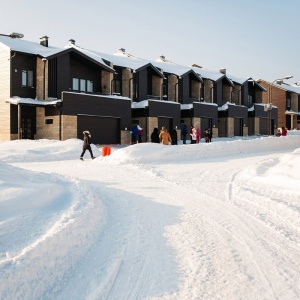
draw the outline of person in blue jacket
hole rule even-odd
[[[135,125],[132,130],[131,132],[132,136],[132,144],[136,144],[138,140],[138,129],[137,125]]]

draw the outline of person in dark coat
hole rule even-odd
[[[171,145],[176,145],[178,144],[177,131],[175,127],[174,129],[172,129],[170,133],[172,141],[171,140]]]
[[[210,134],[208,129],[205,129],[204,134],[204,138],[206,143],[209,143]]]
[[[154,129],[151,135],[151,142],[154,143],[160,143],[159,134],[158,128],[154,128]]]
[[[94,159],[93,153],[90,144],[91,146],[91,135],[89,131],[83,131],[83,150],[81,154],[80,159],[83,160],[83,157],[87,149],[89,151],[92,159]]]
[[[183,144],[186,144],[187,128],[186,124],[184,124],[181,131],[182,136]]]

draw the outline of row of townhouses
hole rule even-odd
[[[138,58],[121,49],[114,56],[79,47],[74,40],[69,40],[67,46],[63,48],[52,47],[47,36],[42,37],[39,42],[26,41],[21,34],[0,35],[0,140],[29,139],[57,139],[82,138],[82,130],[90,130],[93,135],[93,141],[98,144],[130,144],[130,129],[137,123],[144,129],[144,141],[149,141],[151,133],[155,127],[177,128],[179,138],[182,124],[198,126],[203,130],[210,127],[214,137],[224,137],[274,134],[275,128],[283,126],[293,129],[299,129],[299,121],[300,107],[299,103],[300,87],[287,85],[281,82],[270,83],[263,80],[258,81],[251,78],[238,78],[226,74],[226,70],[214,71],[207,70],[196,64],[190,67],[179,65],[168,60],[163,55],[155,61]]]

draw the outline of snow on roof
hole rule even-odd
[[[91,94],[81,93],[75,92],[63,91],[63,93],[74,94],[81,94],[79,95],[83,94],[88,96],[97,97],[110,98],[115,99],[126,100],[130,100],[131,102],[131,98],[120,96],[113,94],[114,95],[108,94]]]
[[[288,115],[300,115],[300,112],[296,112],[291,110],[292,111],[286,111],[285,114]]]
[[[61,99],[56,99],[40,100],[28,98],[13,97],[11,98],[5,99],[5,102],[17,105],[20,104],[24,104],[40,106],[54,105],[61,101]]]
[[[300,94],[300,86],[289,85],[289,84],[284,83],[280,84],[274,83],[275,86],[279,87],[291,92],[295,93]]]
[[[22,39],[6,37],[7,36],[0,36],[0,48],[7,50],[25,53],[43,56],[44,57],[50,56],[54,54],[58,53],[64,50],[63,48],[53,47],[51,46],[47,47],[39,44],[39,43],[27,41]]]
[[[224,106],[218,107],[218,111],[223,111],[228,110],[229,106],[235,106],[236,104],[235,103],[227,102],[223,105]]]
[[[209,105],[216,106],[217,108],[217,104],[216,103],[202,102],[195,101],[195,102],[188,104],[181,104],[181,110],[189,110],[193,108],[194,103],[197,103],[203,105]]]
[[[177,105],[181,105],[177,102],[171,101],[158,100],[154,99],[146,99],[148,100],[144,100],[139,102],[132,102],[132,107],[133,109],[144,108],[149,106],[149,101],[154,102],[166,103],[174,105],[174,104]]]

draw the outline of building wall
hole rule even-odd
[[[263,96],[264,92],[262,90],[258,89],[256,89],[255,92],[255,97],[256,103],[263,103]]]
[[[133,78],[133,74],[132,74],[130,70],[126,69],[123,69],[122,72],[122,96],[124,97],[128,97],[132,99],[133,93],[133,79],[131,81],[131,78]],[[130,84],[130,88],[129,86]]]
[[[223,85],[223,99],[225,102],[229,101],[227,102],[231,102],[231,95],[232,87],[228,85],[224,84]]]
[[[9,140],[11,139],[10,132],[10,104],[5,103],[5,99],[9,98],[10,96],[10,59],[9,61],[10,55],[10,51],[5,51],[0,49],[0,71],[1,69],[0,76],[0,140],[5,141],[5,140]]]
[[[27,55],[18,53],[10,59],[11,67],[11,96],[18,96],[24,98],[36,98],[36,57],[33,55]],[[27,70],[33,71],[33,87],[27,86],[22,86],[22,70]]]
[[[173,101],[178,102],[178,80],[177,76],[173,75],[168,75],[168,100],[169,100]],[[176,87],[176,91],[175,93],[175,89]],[[176,100],[175,98],[176,95]]]
[[[44,99],[44,82],[45,84],[45,97],[47,100],[48,96],[48,60],[45,64],[45,73],[44,72],[44,63],[41,58],[37,58],[36,80],[36,95],[37,99],[42,100]],[[45,74],[45,78],[44,79],[44,74]],[[44,81],[45,79],[45,83]]]
[[[227,120],[227,137],[233,137],[234,135],[234,118],[230,117],[228,117]]]
[[[232,103],[235,103],[237,105],[241,105],[241,90],[242,86],[235,83],[235,87],[233,88],[232,97]]]
[[[194,99],[200,100],[200,93],[201,83],[196,81],[192,80],[191,87],[192,88],[191,93],[191,97]]]
[[[62,118],[61,123],[62,121],[62,129],[61,127],[62,133],[62,140],[65,140],[73,138],[77,138],[77,116],[63,115]]]
[[[123,145],[127,145],[131,144],[131,134],[129,130],[122,130],[121,133],[121,144]]]
[[[213,99],[211,98],[212,92],[213,86],[214,88],[214,83],[210,80],[204,79],[204,101],[209,103],[213,103]]]
[[[105,70],[102,70],[101,82],[102,92],[104,94],[110,94],[111,92],[111,82],[113,78],[113,73],[111,73]]]
[[[149,117],[148,120],[148,141],[151,141],[151,133],[153,132],[154,128],[158,128],[159,130],[158,125],[158,118],[156,117]]]
[[[163,98],[161,97],[162,95],[162,89],[163,79],[160,77],[152,75],[152,90],[153,96],[157,96],[161,98],[159,99]]]
[[[53,116],[45,116],[45,108],[43,107],[37,107],[36,112],[36,132],[35,139],[53,139],[58,140],[59,138],[59,115]],[[53,120],[53,124],[46,124],[45,121],[47,119],[51,119]]]

